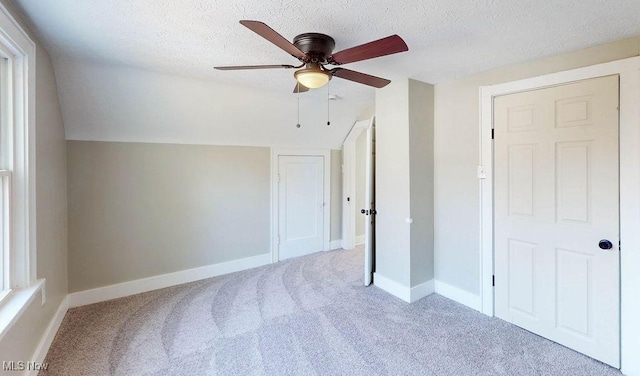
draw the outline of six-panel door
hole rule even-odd
[[[495,236],[495,309],[498,317],[611,365],[619,368],[619,253],[618,98],[618,76],[609,76],[555,87],[498,97],[494,100]],[[605,251],[599,247],[599,240],[609,240],[614,247]]]

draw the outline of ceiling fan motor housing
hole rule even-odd
[[[298,49],[307,54],[312,62],[325,63],[327,62],[327,58],[331,55],[335,46],[335,42],[333,38],[327,35],[319,33],[305,33],[299,35],[294,38],[293,43]]]

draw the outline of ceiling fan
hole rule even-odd
[[[301,62],[299,66],[287,65],[223,66],[214,68],[220,70],[279,69],[300,69],[293,72],[297,82],[294,93],[305,92],[311,89],[322,87],[334,76],[344,79],[378,88],[384,87],[391,82],[390,80],[339,67],[344,64],[380,57],[401,52],[408,51],[408,47],[401,37],[394,35],[334,53],[335,42],[333,38],[327,35],[319,33],[306,33],[296,36],[292,43],[261,21],[241,20],[240,23],[285,51]],[[326,65],[338,66],[330,69]]]

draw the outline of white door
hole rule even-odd
[[[323,250],[324,218],[324,158],[320,156],[279,156],[278,167],[279,181],[278,190],[279,260],[305,255]]]
[[[619,271],[618,76],[609,76],[550,88],[499,97],[494,101],[495,205],[495,311],[498,317],[613,366],[619,368]]]
[[[365,199],[364,201],[367,206],[365,209],[365,240],[364,244],[365,252],[364,279],[364,285],[369,286],[372,281],[372,277],[374,270],[374,243],[375,205],[374,178],[375,155],[374,150],[374,129],[372,121],[366,131],[366,140],[367,144],[366,151],[366,166]]]

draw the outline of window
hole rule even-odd
[[[0,337],[43,285],[43,281],[36,281],[35,216],[35,79],[35,45],[0,2]]]
[[[10,128],[8,125],[8,111],[9,105],[8,85],[9,81],[8,72],[9,61],[0,47],[0,300],[7,295],[10,289],[11,237],[11,182],[12,172],[10,166],[10,153],[11,149],[10,134]]]

